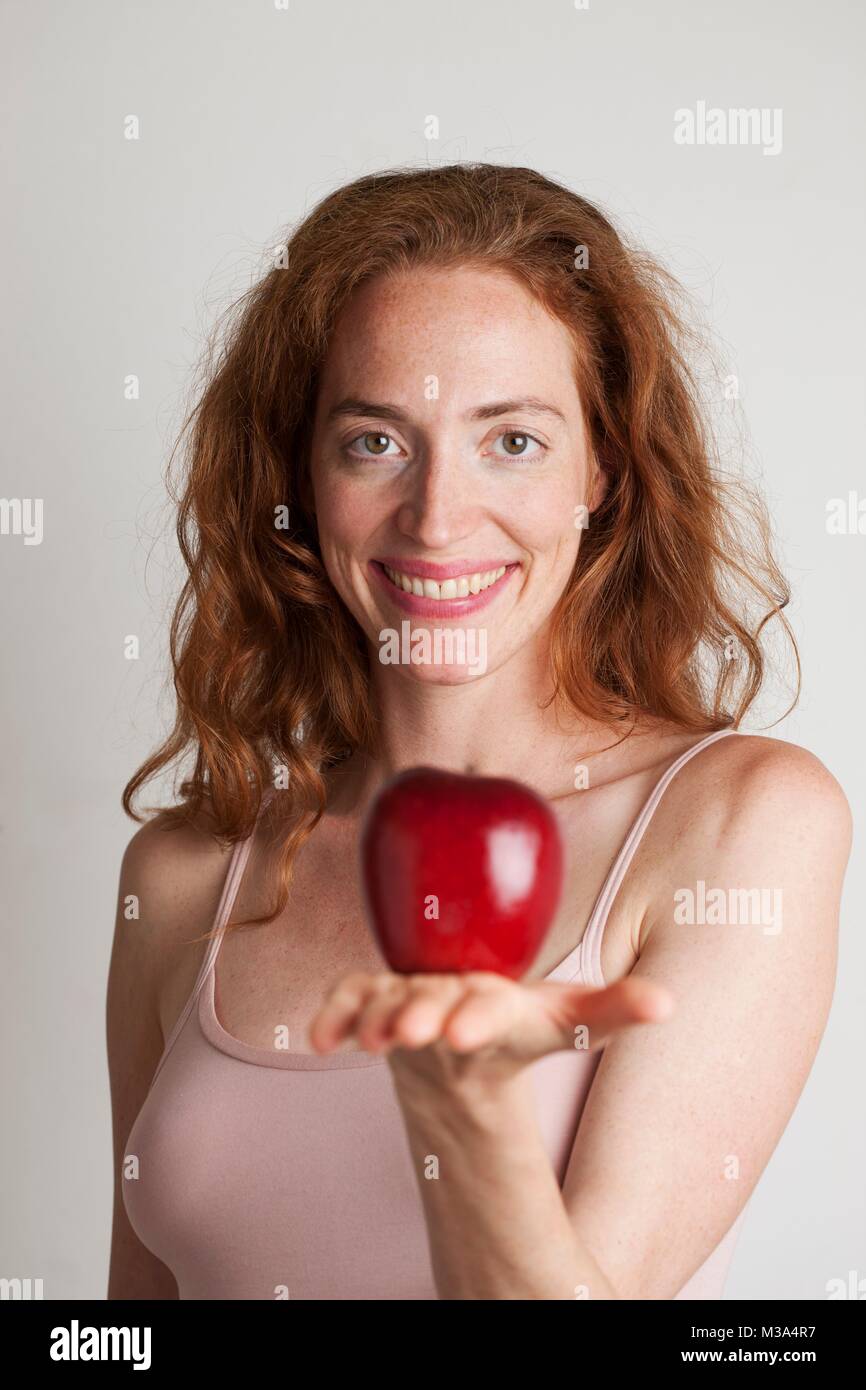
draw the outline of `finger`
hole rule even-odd
[[[479,991],[472,987],[452,1009],[445,1023],[443,1035],[456,1052],[474,1051],[495,1042],[502,1042],[509,1036],[520,1014],[520,996],[517,990],[500,980],[496,989],[484,984]]]
[[[332,1050],[352,1031],[356,1020],[378,977],[368,973],[356,973],[346,977],[332,990],[310,1028],[309,1039],[315,1050],[323,1052]]]
[[[662,1022],[674,1012],[675,1002],[669,991],[655,982],[628,977],[602,990],[588,989],[582,986],[565,988],[572,993],[565,1005],[573,1031],[579,1027],[586,1028],[590,1052],[602,1046],[619,1031],[636,1025]]]
[[[354,1031],[360,1047],[371,1052],[382,1051],[389,1040],[392,1020],[405,1001],[409,988],[407,978],[399,975],[381,976],[378,986],[367,997],[355,1020]]]
[[[441,1036],[445,1021],[455,1002],[460,996],[464,987],[462,979],[449,975],[438,976],[413,976],[408,998],[393,1018],[392,1037],[397,1045],[410,1048],[424,1047],[435,1041]]]

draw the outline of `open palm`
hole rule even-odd
[[[353,1040],[361,1050],[386,1054],[396,1063],[426,1072],[460,1069],[461,1059],[508,1071],[516,1070],[548,1054],[563,1049],[598,1050],[618,1031],[634,1025],[664,1021],[673,1010],[673,999],[665,989],[648,981],[626,978],[602,989],[545,981],[518,982],[492,972],[407,975],[383,972],[351,974],[334,987],[311,1026],[310,1041],[317,1052],[327,1053]]]

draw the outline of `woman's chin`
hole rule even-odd
[[[404,620],[399,628],[383,627],[378,631],[375,647],[377,661],[384,667],[394,666],[415,679],[436,684],[460,684],[476,679],[488,670],[488,632],[486,627],[464,627],[460,626],[436,627],[429,624]]]
[[[481,678],[486,672],[486,667],[482,668],[475,666],[446,665],[437,667],[407,666],[401,668],[401,674],[421,684],[437,686],[452,686],[471,683]]]

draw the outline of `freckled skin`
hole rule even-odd
[[[377,651],[379,632],[400,620],[367,571],[367,562],[381,555],[395,555],[443,562],[466,557],[506,557],[521,564],[502,595],[471,624],[487,629],[487,677],[508,667],[508,680],[537,680],[538,642],[573,569],[581,534],[574,524],[575,506],[599,504],[600,480],[589,451],[573,366],[573,343],[566,329],[520,284],[504,272],[466,268],[416,271],[399,277],[372,281],[355,293],[338,319],[322,378],[314,427],[311,479],[324,561],[333,584]],[[347,396],[397,405],[405,418],[399,423],[371,415],[325,423],[331,405]],[[536,396],[560,410],[565,419],[516,410],[496,419],[471,420],[468,413],[480,404]],[[457,666],[427,665],[390,669],[398,677],[446,685],[474,678]],[[386,456],[372,454],[362,436],[390,436]],[[514,434],[529,435],[523,458],[506,452]],[[431,376],[438,380],[438,399],[425,399]],[[361,455],[353,463],[341,450],[350,445]],[[413,629],[433,621],[413,619]]]

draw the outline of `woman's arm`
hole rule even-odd
[[[737,1218],[777,1144],[809,1074],[828,1015],[835,980],[838,909],[851,835],[850,812],[839,786],[817,759],[792,745],[758,739],[721,741],[680,785],[656,825],[668,850],[659,859],[632,977],[657,982],[673,993],[677,1007],[671,1019],[618,1033],[608,1042],[593,1082],[561,1193],[538,1135],[525,1072],[506,1085],[425,1087],[415,1073],[397,1085],[425,1208],[437,1283],[442,1298],[672,1298],[702,1264]],[[727,906],[757,906],[752,922],[711,925],[675,921],[677,904],[685,916],[691,889],[700,916],[700,885],[723,890]],[[424,1178],[426,1156],[438,1159],[439,1178]]]
[[[433,1270],[441,1300],[504,1300],[614,1298],[618,1296],[571,1222],[538,1128],[529,1076],[525,1069],[510,1081],[486,1087],[476,1081],[444,1091],[423,1090],[394,1076],[424,1206]]]
[[[669,1298],[693,1275],[738,1217],[774,1151],[806,1083],[827,1021],[835,983],[839,905],[851,840],[851,813],[839,785],[816,758],[802,749],[770,739],[721,740],[702,777],[684,781],[667,823],[671,845],[669,864],[660,864],[659,884],[640,942],[635,978],[662,981],[677,998],[677,1011],[666,1025],[615,1038],[599,1064],[563,1189],[572,1223],[626,1297]],[[676,922],[673,892],[691,888],[699,905],[699,883],[725,891],[729,906],[743,901],[737,890],[765,890],[765,920],[741,925]]]

